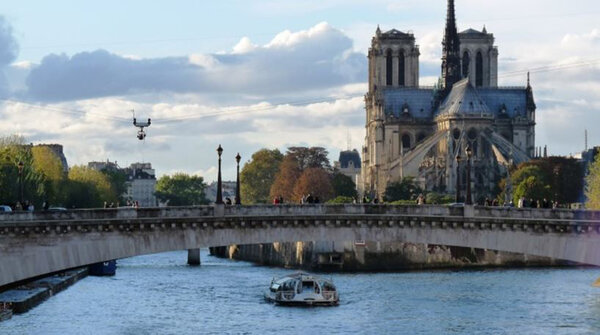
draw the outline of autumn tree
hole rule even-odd
[[[276,197],[283,197],[285,201],[289,201],[290,199],[294,199],[294,188],[296,183],[302,172],[299,167],[296,158],[290,155],[286,155],[280,165],[279,170],[271,187],[270,192],[270,198],[272,199]]]
[[[171,206],[178,206],[201,205],[208,204],[205,192],[206,185],[202,176],[190,175],[183,173],[176,173],[172,176],[166,175],[163,176],[157,181],[155,194],[160,201],[165,202]]]
[[[45,146],[35,146],[31,148],[32,156],[32,168],[41,175],[39,188],[41,188],[40,192],[45,199],[43,200],[53,204],[63,203],[66,199],[65,194],[66,175],[64,166],[60,159],[53,150]]]
[[[586,183],[585,188],[585,194],[587,199],[586,206],[589,209],[600,209],[600,155],[596,155],[595,160],[590,164],[589,168],[589,172],[585,180]]]
[[[293,190],[293,200],[298,201],[304,196],[310,194],[314,198],[318,197],[321,202],[326,202],[334,197],[334,190],[331,181],[331,176],[323,167],[312,167],[304,170],[298,179]]]
[[[266,149],[261,149],[253,154],[251,160],[244,165],[240,174],[240,186],[241,198],[244,204],[265,203],[270,203],[270,191],[280,167],[283,157],[282,153],[277,149],[272,150]]]

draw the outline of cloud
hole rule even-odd
[[[190,93],[207,94],[224,92],[265,96],[333,87],[349,83],[364,81],[366,76],[366,60],[363,54],[352,52],[352,40],[338,30],[325,23],[320,23],[307,30],[297,32],[285,31],[278,34],[266,45],[258,46],[245,37],[229,53],[152,59],[140,59],[122,56],[103,50],[79,53],[72,56],[51,54],[43,58],[40,65],[32,69],[27,79],[28,97],[40,101],[63,101],[113,96],[122,96],[156,92]]]
[[[15,60],[18,54],[18,44],[13,35],[12,27],[3,16],[0,16],[0,97],[6,97],[9,92],[9,83],[4,72],[5,68]]]

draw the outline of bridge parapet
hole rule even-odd
[[[391,215],[395,214],[400,215],[422,215],[426,216],[430,215],[439,216],[464,216],[463,207],[454,207],[434,205],[415,205],[413,206],[407,205],[365,204],[341,204],[337,205],[323,204],[305,204],[301,205],[295,204],[283,204],[281,205],[264,205],[242,206],[231,206],[225,207],[225,216],[251,216],[262,215],[266,216],[289,215],[333,215],[338,214],[342,215],[371,214]]]

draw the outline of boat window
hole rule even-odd
[[[323,290],[326,291],[336,291],[336,289],[334,285],[330,283],[326,282],[321,286],[323,286]]]
[[[305,289],[312,289],[314,285],[314,282],[312,281],[303,281],[302,283],[302,287],[303,291]]]

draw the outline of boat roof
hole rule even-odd
[[[327,279],[323,278],[304,272],[298,271],[300,272],[295,272],[276,279],[274,283],[280,284],[289,280],[292,279],[304,281],[312,280],[315,281],[327,282],[332,283],[332,280]]]

